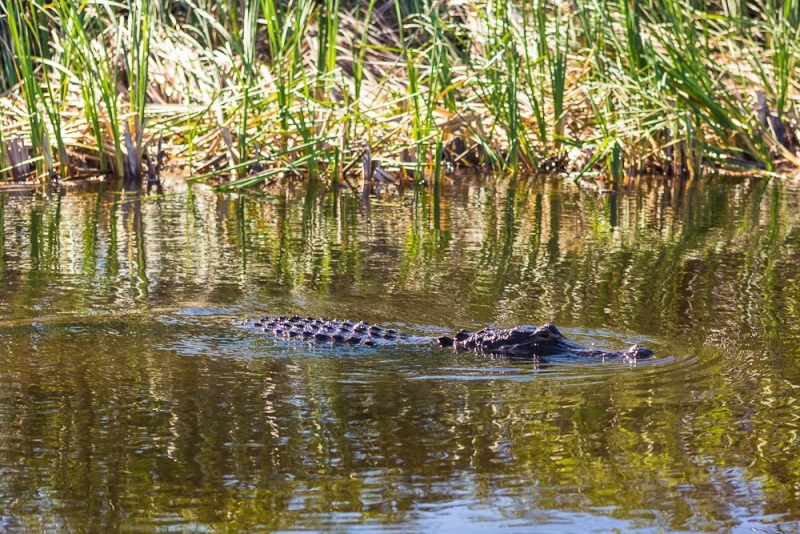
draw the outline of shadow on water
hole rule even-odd
[[[68,191],[0,192],[0,524],[4,530],[209,530],[478,530],[500,527],[525,531],[640,530],[726,531],[735,528],[791,528],[800,519],[797,398],[800,241],[797,226],[800,195],[792,183],[719,179],[697,184],[644,179],[614,197],[596,195],[554,179],[488,179],[422,189],[377,191],[366,212],[359,195],[319,188],[227,195],[175,185],[162,196],[149,196],[99,185]],[[638,341],[655,349],[657,359],[637,362],[560,359],[542,362],[487,358],[440,348],[429,338],[458,329],[537,323],[552,321],[577,342],[619,349]],[[407,332],[412,338],[376,349],[327,347],[277,340],[234,325],[243,318],[286,313],[368,320]]]

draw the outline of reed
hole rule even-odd
[[[37,76],[35,60],[39,56],[38,13],[38,6],[35,2],[28,4],[18,0],[12,0],[5,5],[6,21],[8,25],[9,42],[7,46],[17,54],[13,60],[16,77],[19,81],[19,89],[29,120],[29,128],[26,133],[30,143],[31,150],[40,157],[37,161],[37,176],[46,176],[45,162],[52,163],[52,158],[45,121],[48,114],[44,113],[42,107],[44,95]]]
[[[365,150],[385,169],[431,170],[436,176],[459,164],[508,172],[567,172],[580,177],[591,171],[618,178],[630,172],[674,172],[695,175],[713,168],[788,173],[798,166],[797,63],[800,52],[800,1],[704,2],[676,0],[574,0],[570,3],[539,0],[448,2],[432,0],[213,0],[37,1],[10,0],[0,6],[0,102],[4,122],[3,143],[20,138],[39,178],[93,169],[134,180],[142,174],[148,148],[161,138],[174,166],[186,163],[207,181],[238,188],[293,175],[337,181],[359,171]],[[7,155],[5,167],[17,165]]]

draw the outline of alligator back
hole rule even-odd
[[[320,344],[329,344],[375,346],[380,343],[396,339],[399,335],[393,330],[384,328],[379,325],[345,320],[316,318],[295,316],[290,317],[279,316],[277,317],[266,317],[253,321],[245,321],[242,325],[254,328],[281,338],[304,340]]]

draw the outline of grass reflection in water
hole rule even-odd
[[[153,199],[107,189],[78,192],[1,194],[0,459],[0,519],[5,529],[373,529],[500,528],[575,530],[587,521],[601,529],[718,530],[800,520],[796,401],[800,375],[794,363],[798,344],[798,197],[791,184],[759,181],[710,182],[693,186],[646,180],[617,197],[594,197],[553,179],[448,185],[437,195],[411,191],[375,198],[368,216],[348,194],[286,192],[263,196],[221,196],[198,190]],[[273,340],[233,326],[240,318],[297,311],[306,315],[364,319],[424,337],[484,325],[502,326],[553,321],[577,342],[619,349],[635,341],[649,344],[660,358],[634,365],[613,361],[556,359],[545,365],[484,357],[406,341],[370,350],[336,349]]]

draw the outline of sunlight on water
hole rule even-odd
[[[442,189],[438,206],[429,191],[385,191],[373,199],[368,213],[349,193],[280,192],[229,196],[179,187],[160,199],[96,186],[57,191],[0,193],[0,527],[4,530],[355,530],[473,532],[499,528],[526,532],[791,530],[800,519],[799,370],[800,281],[798,277],[800,196],[789,183],[716,179],[693,185],[647,179],[616,196],[596,196],[554,179],[490,180],[466,180]],[[493,358],[441,348],[431,338],[457,330],[555,322],[567,337],[585,345],[621,350],[636,342],[654,349],[656,358],[634,362],[554,357],[535,360]],[[411,336],[376,348],[330,346],[279,339],[240,325],[243,319],[293,313],[378,323]]]

